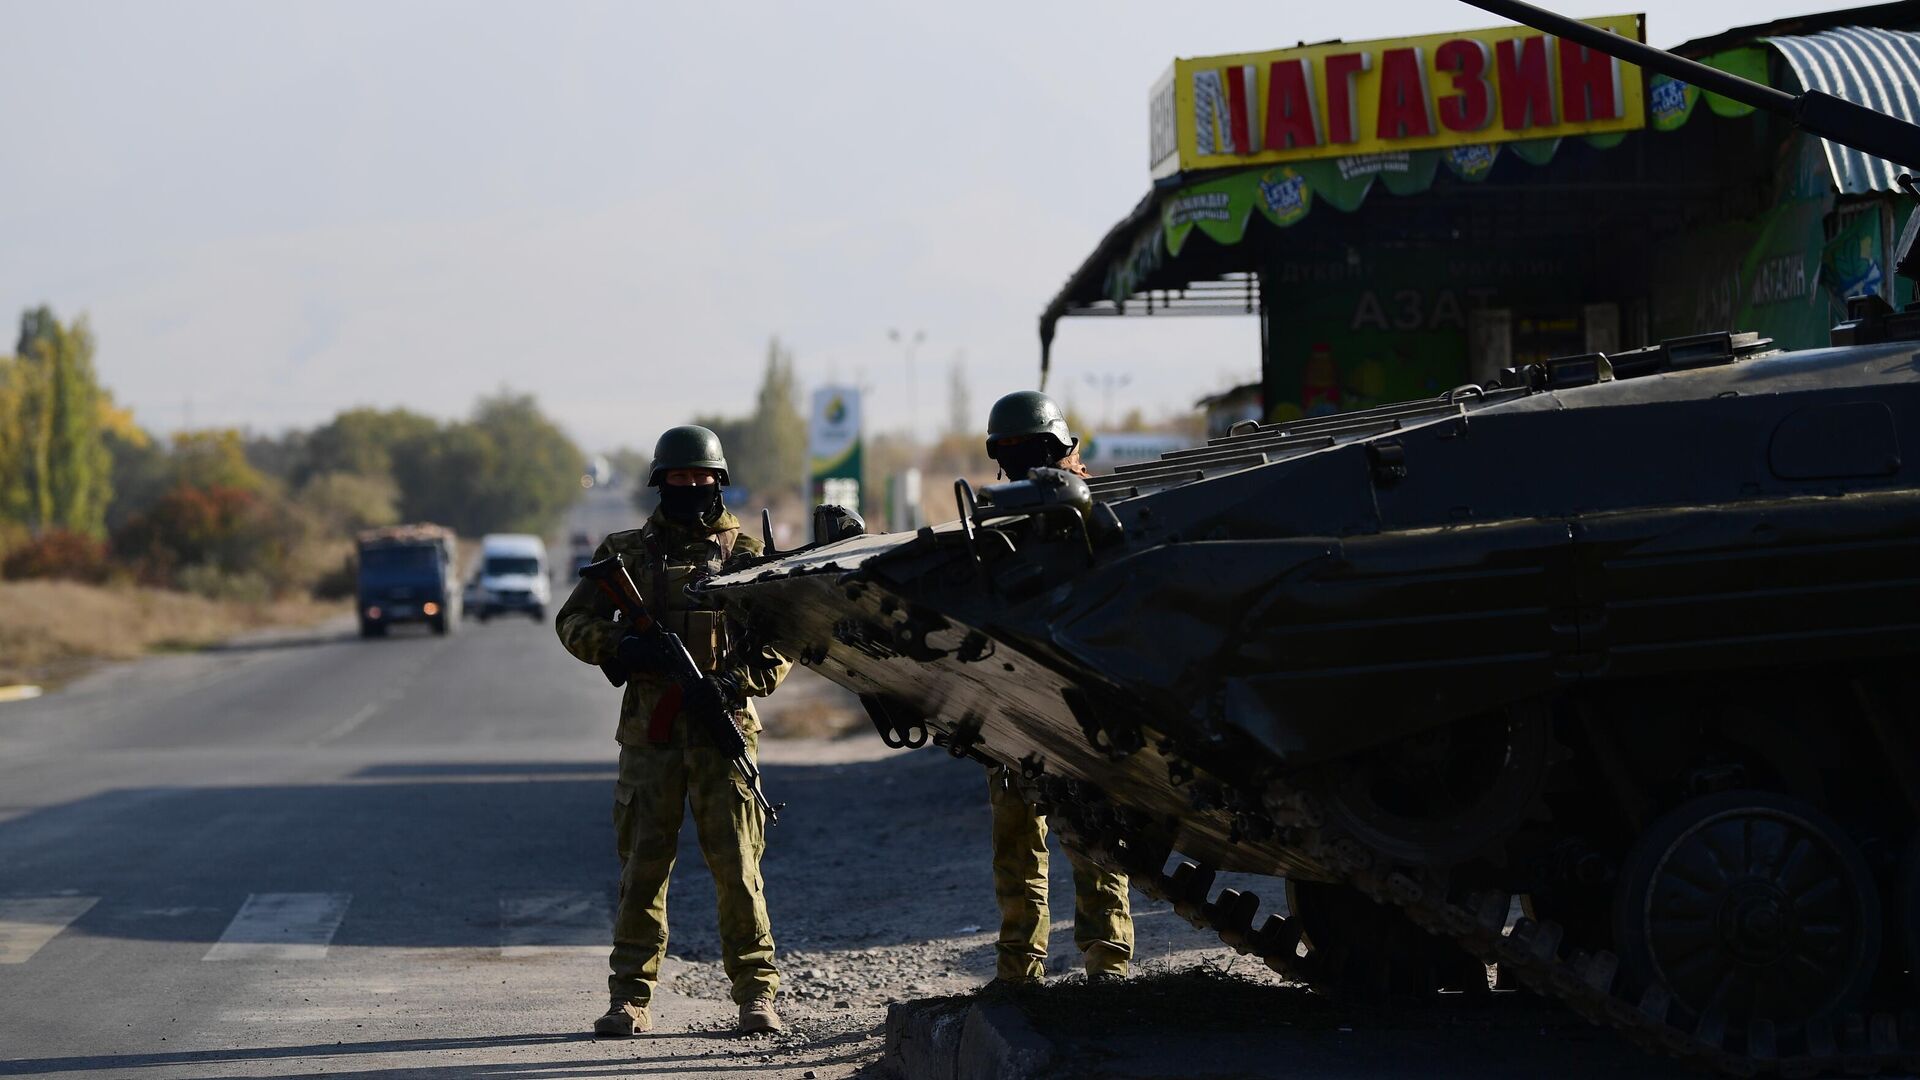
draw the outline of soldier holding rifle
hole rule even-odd
[[[729,474],[719,438],[702,426],[669,428],[657,441],[648,483],[659,489],[660,506],[641,529],[610,534],[593,554],[595,562],[556,615],[556,630],[567,651],[626,685],[617,732],[620,753],[613,819],[622,872],[610,965],[610,1009],[593,1024],[598,1036],[631,1036],[651,1029],[650,1005],[667,944],[666,893],[686,805],[690,805],[701,851],[718,888],[719,937],[742,1032],[780,1030],[773,1004],[779,982],[759,865],[771,811],[759,789],[755,753],[760,725],[749,698],[772,693],[792,664],[770,648],[744,641],[741,626],[689,598],[686,586],[762,549],[721,501]]]

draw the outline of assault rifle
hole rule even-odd
[[[700,671],[681,638],[653,619],[619,552],[580,569],[579,576],[605,591],[620,613],[620,625],[624,633],[642,637],[667,660],[674,683],[661,707],[689,715],[728,757],[771,823],[776,825],[782,804],[771,804],[763,792],[760,771],[748,754],[745,738],[715,684]],[[628,675],[616,661],[601,665],[610,682],[620,687]]]

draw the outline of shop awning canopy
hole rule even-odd
[[[1257,245],[1240,243],[1250,233],[1271,237],[1287,229],[1288,246],[1328,243],[1333,234],[1323,227],[1293,230],[1323,205],[1353,214],[1379,185],[1395,196],[1422,196],[1440,182],[1450,205],[1479,201],[1504,213],[1560,214],[1568,201],[1582,200],[1588,214],[1626,197],[1642,208],[1702,197],[1709,185],[1689,182],[1686,167],[1650,168],[1635,144],[1686,127],[1702,101],[1719,117],[1750,116],[1752,108],[1655,74],[1648,79],[1648,132],[1606,134],[1302,161],[1280,170],[1258,166],[1168,177],[1160,181],[1096,246],[1040,315],[1042,381],[1046,378],[1057,324],[1061,318],[1086,316],[1259,314],[1262,307]],[[1920,3],[1906,2],[1801,16],[1734,30],[1678,46],[1675,51],[1758,82],[1798,83],[1784,90],[1817,89],[1920,124],[1920,34],[1887,27],[1920,25]],[[1897,167],[1842,145],[1824,144],[1834,190],[1854,196],[1896,190]],[[1408,240],[1409,215],[1388,215],[1372,236]],[[1563,144],[1578,145],[1577,162],[1530,173],[1513,165],[1548,166],[1563,155]],[[1458,218],[1437,239],[1462,238]],[[1674,158],[1678,144],[1660,147],[1661,159]],[[1364,233],[1349,226],[1337,230],[1342,236]]]
[[[1920,34],[1876,27],[1850,26],[1808,36],[1773,36],[1764,40],[1783,57],[1803,89],[1820,91],[1863,104],[1912,123],[1920,123]],[[1823,139],[1836,190],[1850,195],[1896,190],[1897,165]]]

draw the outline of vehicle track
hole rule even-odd
[[[1901,1015],[1852,1013],[1807,1024],[1805,1053],[1780,1055],[1774,1025],[1762,1020],[1749,1026],[1743,1046],[1733,1047],[1724,1020],[1709,1014],[1690,1030],[1674,1022],[1674,1000],[1666,987],[1656,982],[1635,1001],[1618,982],[1619,957],[1605,950],[1589,952],[1568,945],[1563,927],[1550,920],[1508,919],[1513,897],[1497,892],[1474,893],[1460,901],[1450,900],[1444,877],[1432,870],[1401,866],[1329,823],[1311,792],[1291,791],[1277,801],[1290,808],[1289,845],[1317,859],[1366,896],[1401,909],[1416,925],[1451,941],[1540,995],[1564,1004],[1594,1024],[1610,1028],[1645,1050],[1735,1076],[1810,1077],[1829,1074],[1865,1075],[1920,1071],[1920,1018],[1911,1009]],[[1312,955],[1300,955],[1301,920],[1271,914],[1255,928],[1260,902],[1256,894],[1229,888],[1210,898],[1215,872],[1187,860],[1165,870],[1172,852],[1126,830],[1092,824],[1118,817],[1107,807],[1088,803],[1083,786],[1078,800],[1062,803],[1068,788],[1050,788],[1065,840],[1130,872],[1135,887],[1169,903],[1194,926],[1212,930],[1237,953],[1257,956],[1285,978],[1313,984],[1321,979]]]

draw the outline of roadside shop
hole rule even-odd
[[[1622,349],[1712,330],[1753,330],[1793,349],[1823,345],[1846,296],[1873,291],[1892,299],[1887,253],[1910,205],[1890,164],[1800,133],[1778,118],[1522,26],[1408,38],[1327,44],[1176,61],[1149,96],[1151,190],[1077,268],[1040,317],[1042,380],[1049,374],[1062,321],[1093,316],[1242,315],[1261,319],[1260,408],[1270,421],[1433,395],[1492,377],[1503,367],[1553,356]],[[1920,15],[1913,4],[1889,4],[1776,21],[1685,43],[1675,52],[1783,90],[1819,89],[1915,120],[1920,113]],[[1585,20],[1645,41],[1644,15]]]

